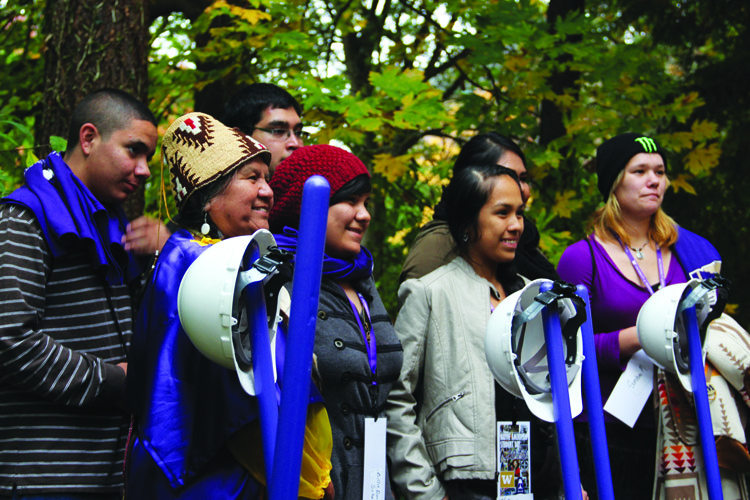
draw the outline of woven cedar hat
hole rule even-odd
[[[302,193],[305,181],[313,175],[322,175],[329,183],[331,197],[348,182],[360,175],[370,175],[366,167],[359,158],[343,149],[329,145],[313,145],[302,147],[296,150],[278,165],[269,183],[274,193],[274,204],[269,216],[269,222],[272,232],[280,233],[285,225],[297,229],[299,224],[302,199]]]
[[[271,154],[264,145],[238,130],[227,127],[211,116],[201,113],[189,113],[179,118],[167,129],[162,142],[162,158],[168,164],[171,175],[171,183],[178,209],[182,208],[187,200],[195,191],[257,156],[267,164],[270,164]]]

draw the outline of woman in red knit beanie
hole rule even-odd
[[[333,440],[331,479],[337,499],[362,499],[364,478],[380,471],[386,498],[393,498],[385,467],[365,470],[363,465],[365,450],[380,457],[385,465],[385,427],[365,434],[365,425],[376,428],[385,420],[384,407],[392,384],[399,378],[402,361],[402,349],[375,286],[372,276],[373,263],[371,254],[361,243],[370,221],[367,205],[371,190],[370,175],[364,164],[354,155],[340,148],[328,145],[314,145],[300,148],[278,165],[270,183],[275,195],[275,202],[268,220],[280,247],[295,251],[304,182],[312,175],[323,175],[331,185],[320,300],[316,329],[315,348],[323,395],[331,424]]]

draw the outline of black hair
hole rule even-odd
[[[80,128],[87,123],[92,123],[105,141],[113,132],[127,128],[133,119],[147,121],[157,127],[158,123],[154,115],[148,107],[128,92],[111,88],[104,88],[93,92],[82,99],[75,107],[72,113],[68,134],[67,151],[72,151],[79,143]]]
[[[284,109],[293,108],[300,117],[302,113],[302,108],[295,98],[287,91],[273,84],[265,83],[254,83],[242,87],[232,95],[225,107],[220,121],[229,127],[236,127],[246,134],[251,135],[256,126],[262,119],[264,111],[270,107],[274,109]]]
[[[352,196],[356,196],[372,192],[371,180],[369,176],[365,174],[360,174],[349,181],[331,196],[329,206],[331,206],[341,202]]]
[[[488,201],[495,184],[494,179],[506,175],[513,179],[521,191],[520,183],[516,172],[508,168],[494,164],[466,166],[455,172],[449,184],[444,191],[443,198],[447,212],[447,220],[450,232],[455,242],[457,253],[462,256],[467,256],[469,247],[477,241],[479,237],[478,219],[480,210]],[[499,263],[497,275],[507,295],[523,288],[523,280],[518,276],[514,263]]]
[[[198,232],[204,222],[208,222],[211,229],[208,235],[213,238],[219,238],[218,229],[204,210],[207,203],[223,192],[231,182],[239,167],[224,174],[218,178],[193,192],[179,211],[173,220],[178,224],[183,227],[194,232]]]
[[[513,141],[507,137],[495,132],[489,132],[482,134],[476,135],[463,145],[459,154],[455,161],[453,169],[454,176],[459,171],[467,167],[474,165],[493,165],[497,164],[501,157],[508,152],[512,152],[519,156],[525,168],[526,164],[525,156],[519,146]]]
[[[515,153],[521,160],[525,168],[526,162],[524,154],[518,145],[513,141],[507,137],[496,132],[489,132],[474,136],[462,147],[459,154],[454,163],[453,170],[453,176],[469,166],[482,165],[496,165],[502,156],[509,152]],[[433,218],[436,220],[446,220],[447,216],[445,204],[445,196],[444,193],[440,201],[436,206]]]

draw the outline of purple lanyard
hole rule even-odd
[[[655,294],[645,275],[629,248],[620,241],[622,247],[628,256],[634,269],[638,275],[650,295]],[[665,278],[661,248],[657,247],[656,251],[660,285],[662,289],[665,285]]]
[[[374,378],[377,372],[377,349],[374,331],[367,302],[359,292],[358,295],[368,322],[370,326],[370,340],[368,341],[366,332],[361,318],[355,304],[347,297],[349,301],[364,341],[367,351],[370,368]],[[377,385],[377,381],[373,379],[373,385]]]

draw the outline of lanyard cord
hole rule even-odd
[[[647,279],[642,269],[638,264],[636,259],[628,247],[626,247],[618,236],[618,241],[628,257],[635,271],[641,280],[643,284],[649,293],[649,295],[653,295],[654,291]],[[660,288],[664,288],[665,284],[665,277],[661,247],[657,247],[656,251],[658,271],[659,273]]]
[[[361,294],[357,293],[366,317],[366,321],[369,325],[369,333],[366,329],[363,323],[363,319],[357,309],[353,301],[347,296],[351,307],[363,338],[367,351],[369,365],[373,376],[373,380],[372,385],[377,385],[375,378],[377,371],[377,348],[376,341],[369,310],[367,302]]]

